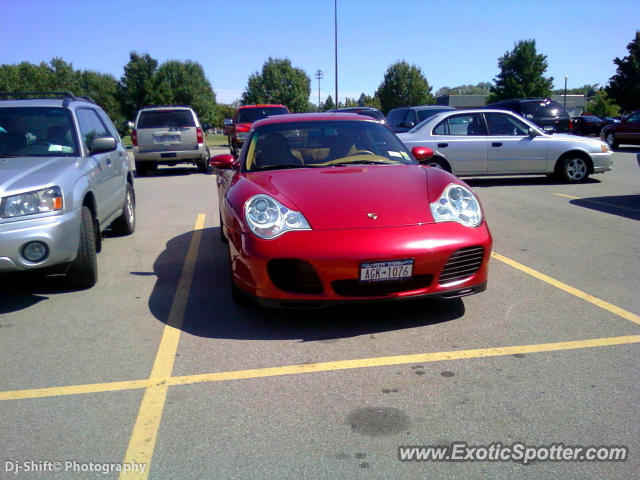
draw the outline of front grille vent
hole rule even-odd
[[[274,285],[281,290],[296,293],[317,294],[323,292],[323,285],[315,269],[310,263],[303,260],[295,259],[275,259],[269,261],[267,268],[270,278]]]
[[[439,278],[439,284],[446,284],[458,281],[469,277],[478,271],[483,262],[484,252],[484,248],[479,246],[460,249],[453,253],[447,262]]]

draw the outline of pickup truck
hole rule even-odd
[[[238,108],[233,119],[226,119],[223,133],[228,136],[230,150],[232,155],[237,158],[253,122],[271,116],[291,113],[286,106],[277,104],[259,104],[257,105],[247,105]]]

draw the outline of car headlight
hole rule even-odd
[[[481,224],[482,220],[482,211],[479,202],[473,193],[467,188],[458,184],[449,184],[443,191],[440,197],[430,205],[431,212],[433,217],[436,222],[441,222],[454,221],[469,227],[475,227]]]
[[[602,152],[605,153],[609,152],[610,150],[608,144],[604,143],[601,143],[600,146]]]
[[[0,216],[3,218],[9,218],[51,212],[63,209],[63,199],[60,187],[55,186],[44,189],[6,197],[2,199],[0,210]]]
[[[299,212],[289,209],[268,195],[258,194],[247,200],[244,207],[244,211],[247,224],[252,232],[260,238],[267,239],[272,239],[287,231],[294,230],[312,230],[305,217]]]

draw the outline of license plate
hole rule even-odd
[[[160,135],[154,136],[154,143],[162,145],[169,145],[173,144],[180,143],[180,134],[162,134],[164,135]]]
[[[360,282],[373,282],[399,280],[411,278],[413,265],[413,260],[399,260],[395,261],[390,261],[367,263],[360,264]]]

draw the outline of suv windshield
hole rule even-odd
[[[0,109],[0,156],[73,156],[78,155],[78,148],[71,115],[69,109],[58,107],[8,107]]]
[[[195,122],[194,117],[189,110],[181,109],[183,110],[154,110],[142,111],[139,116],[137,128],[139,129],[150,128],[172,128],[195,127]]]
[[[568,114],[564,108],[560,103],[553,101],[537,101],[535,102],[523,102],[521,106],[523,115],[530,115],[534,117],[568,117]]]
[[[265,107],[263,108],[257,107],[255,108],[251,108],[241,109],[238,111],[238,115],[236,123],[252,123],[258,120],[271,116],[275,115],[288,114],[288,110],[284,107]]]
[[[415,162],[398,138],[381,124],[365,121],[318,121],[316,122],[290,122],[264,126],[253,133],[246,156],[245,169],[251,171],[274,169],[335,166],[355,164],[409,164]]]

